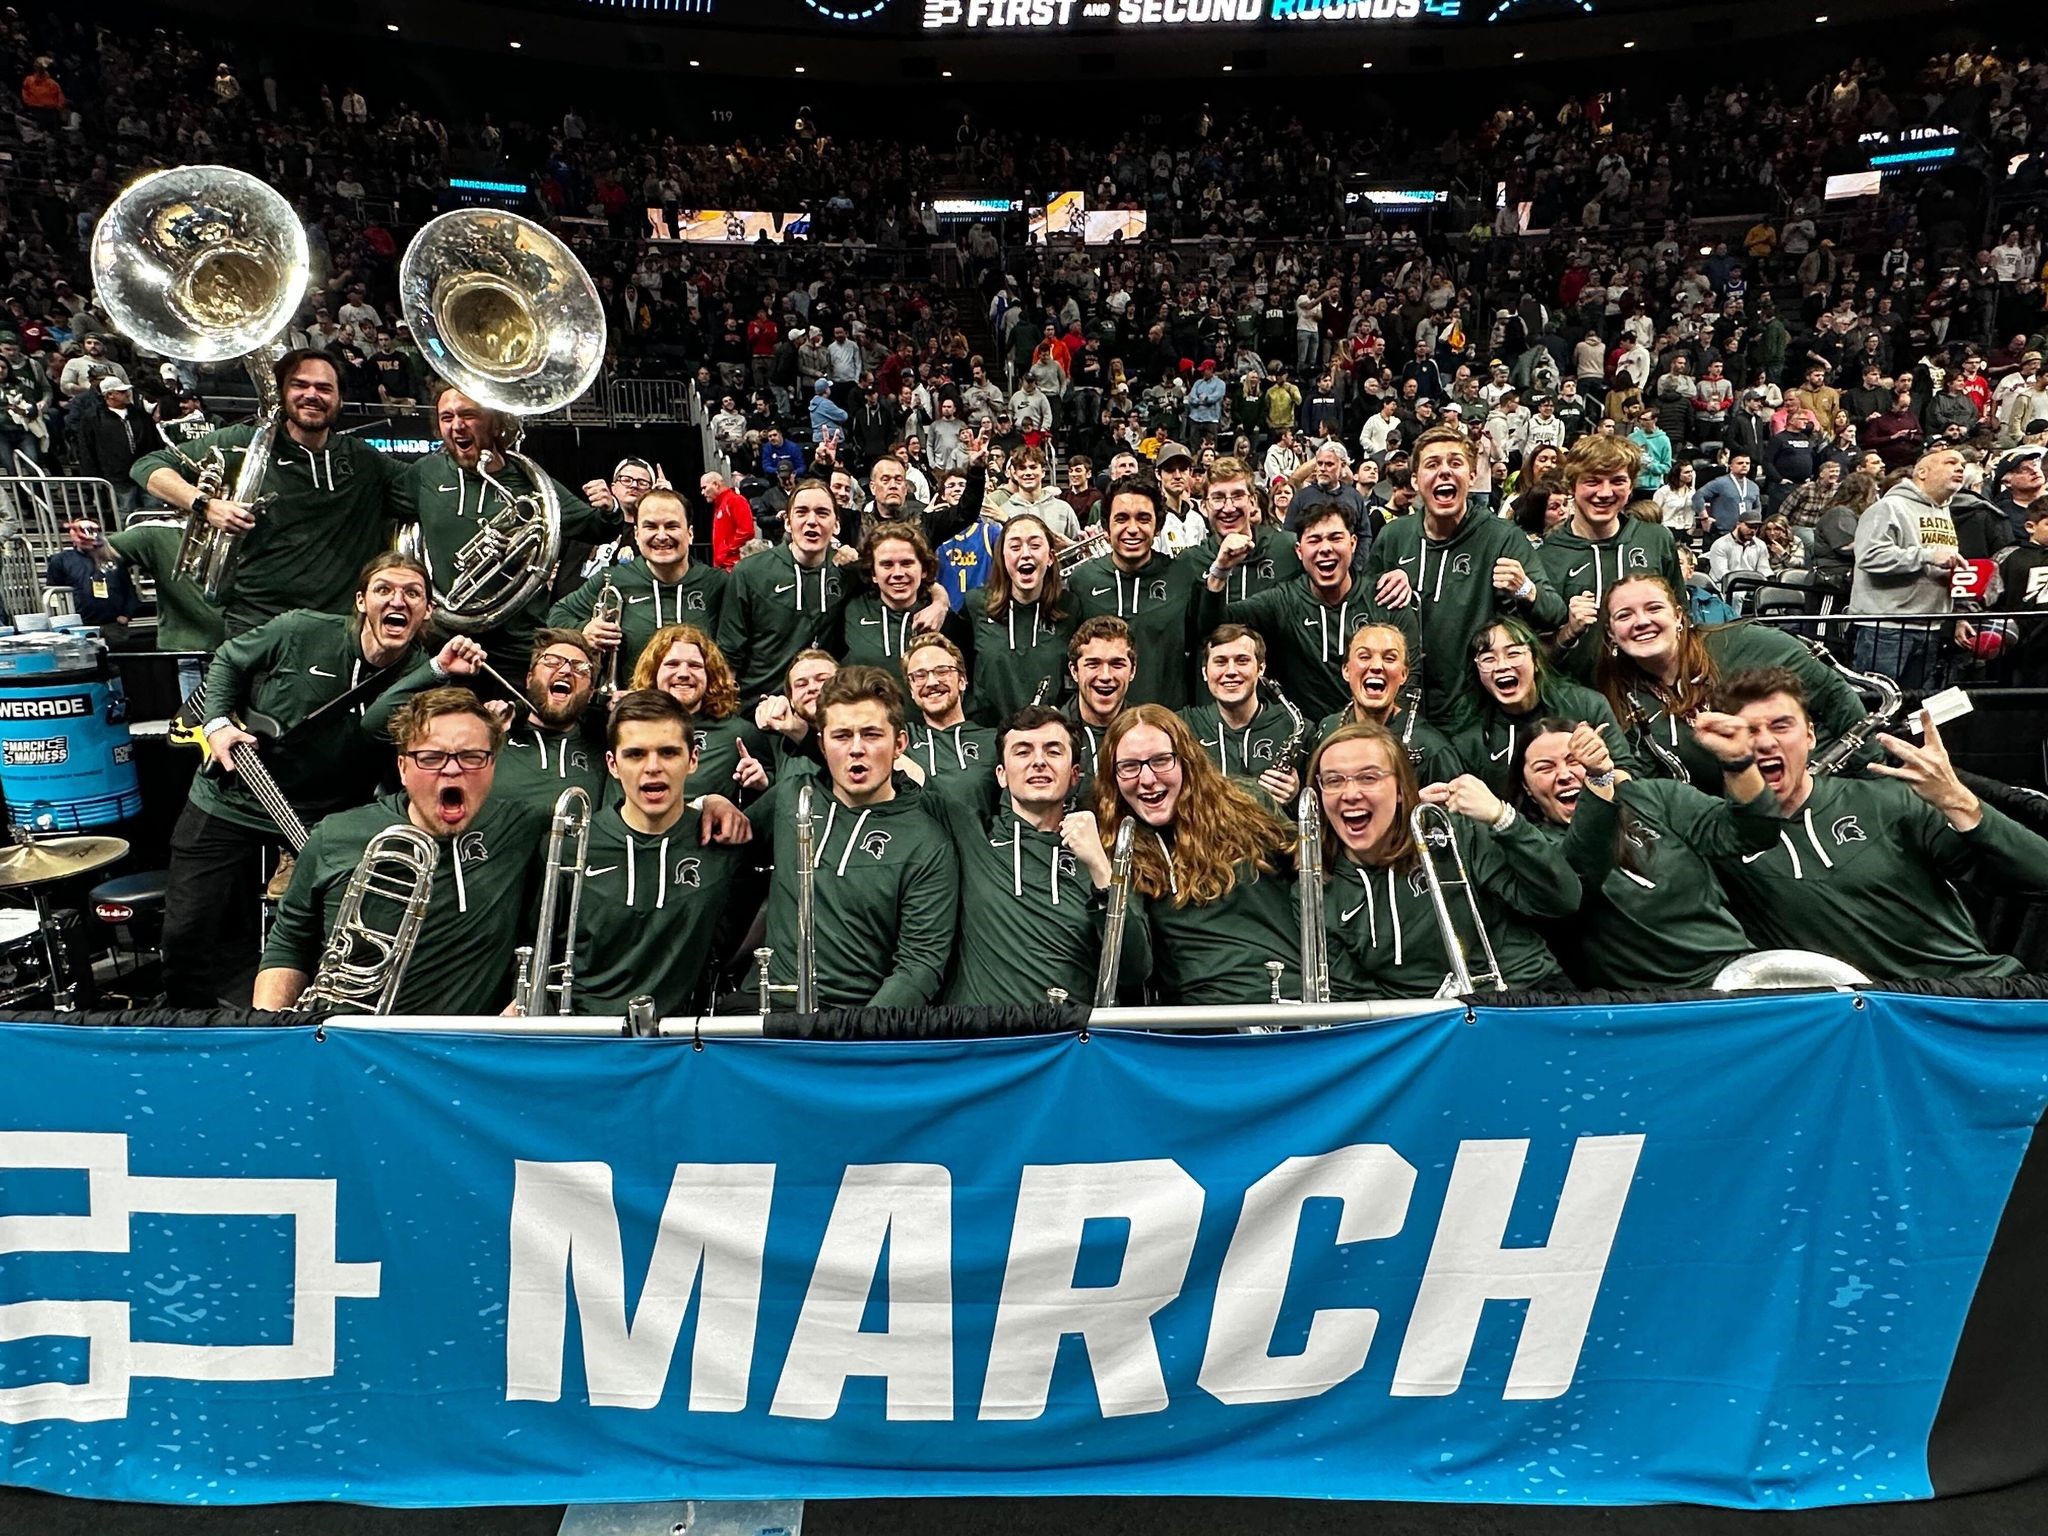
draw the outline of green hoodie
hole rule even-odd
[[[492,485],[475,469],[462,469],[445,453],[435,453],[409,464],[392,493],[393,516],[406,520],[416,518],[438,604],[456,575],[458,552],[493,518],[506,509],[507,497],[520,498],[534,491],[526,470],[509,460],[491,474]],[[548,582],[542,581],[525,603],[498,627],[474,636],[492,655],[495,666],[511,675],[522,675],[531,656],[533,631],[545,622],[549,606]],[[618,514],[598,512],[565,486],[549,477],[560,505],[562,540],[602,543],[618,536]]]
[[[1035,701],[1056,708],[1067,689],[1066,658],[1068,644],[1080,621],[1070,594],[1065,598],[1066,618],[1051,618],[1044,603],[1009,604],[1000,618],[987,614],[988,590],[985,586],[968,592],[963,610],[967,620],[964,647],[971,687],[966,707],[971,717],[984,724],[999,726],[1014,711]]]
[[[931,1003],[939,994],[955,939],[959,885],[958,861],[946,832],[922,809],[922,789],[900,773],[894,776],[894,799],[862,808],[847,807],[809,765],[793,759],[790,769],[746,812],[757,834],[772,834],[774,862],[768,905],[766,943],[774,952],[769,973],[774,983],[793,983],[797,951],[797,808],[799,784],[814,783],[814,884],[816,987],[820,1007],[913,1007]],[[790,1007],[786,994],[777,1006]]]
[[[1265,963],[1281,962],[1280,995],[1284,1001],[1301,999],[1300,932],[1296,882],[1290,869],[1262,875],[1250,862],[1237,864],[1233,888],[1218,900],[1201,906],[1179,906],[1171,896],[1147,902],[1154,980],[1162,1003],[1169,1005],[1253,1006],[1270,1003],[1272,979]],[[1137,837],[1158,835],[1141,825]]]
[[[220,609],[206,601],[200,585],[176,573],[177,556],[185,534],[181,527],[164,523],[136,524],[108,536],[108,544],[125,559],[151,576],[155,586],[157,609],[156,650],[160,652],[211,652],[225,640],[225,625]]]
[[[592,615],[599,594],[608,578],[621,597],[621,627],[624,633],[618,672],[622,688],[630,682],[635,662],[660,627],[687,623],[715,636],[730,577],[727,572],[697,561],[687,565],[681,580],[669,585],[656,580],[643,561],[634,560],[597,573],[551,607],[546,615],[549,626],[581,629]]]
[[[1410,752],[1420,784],[1446,782],[1466,771],[1449,737],[1407,707],[1403,707],[1385,725]],[[1363,717],[1355,717],[1353,706],[1324,717],[1315,731],[1318,744],[1343,725],[1363,721]]]
[[[908,691],[901,667],[906,654],[926,636],[915,627],[916,616],[926,605],[928,593],[915,597],[911,609],[890,610],[878,592],[863,582],[855,582],[844,601],[818,627],[817,644],[837,656],[843,666],[864,665],[883,668]],[[968,624],[963,615],[949,611],[939,631],[966,652]]]
[[[917,719],[908,728],[909,741],[906,755],[925,769],[928,781],[972,774],[991,784],[997,757],[997,733],[995,729],[964,722],[952,727],[936,729]]]
[[[1520,617],[1541,633],[1553,630],[1565,619],[1565,603],[1552,586],[1527,536],[1511,521],[1469,510],[1447,541],[1425,538],[1423,513],[1417,512],[1390,522],[1373,543],[1364,586],[1370,592],[1385,572],[1399,568],[1407,575],[1419,607],[1421,648],[1410,652],[1430,658],[1422,679],[1426,718],[1455,735],[1472,708],[1477,685],[1466,657],[1472,638],[1501,617]],[[1536,591],[1526,600],[1493,589],[1493,568],[1501,558],[1519,561]]]
[[[1268,590],[1285,584],[1303,574],[1294,538],[1276,524],[1260,523],[1254,526],[1252,551],[1245,561],[1228,574],[1223,594],[1226,604],[1244,601]],[[1200,560],[1204,570],[1213,565],[1221,547],[1222,534],[1212,533],[1210,537],[1187,551],[1189,556]]]
[[[2014,975],[2025,969],[2016,958],[1988,953],[1953,882],[1969,875],[2007,896],[2048,895],[2048,842],[1985,804],[1980,825],[1968,833],[1955,832],[1942,814],[1895,780],[1816,777],[1808,800],[1795,815],[1773,822],[1779,838],[1762,852],[1716,861],[1734,911],[1759,947],[1787,947],[1833,954],[1877,980]]]
[[[1788,633],[1763,624],[1739,622],[1704,628],[1699,633],[1718,677],[1724,679],[1738,671],[1767,666],[1784,667],[1795,673],[1803,684],[1816,734],[1816,751],[1826,748],[1859,722],[1867,711],[1863,699],[1833,668],[1818,660],[1803,643]],[[1629,722],[1631,741],[1646,733],[1678,755],[1690,770],[1694,784],[1717,787],[1721,777],[1717,758],[1698,742],[1690,726],[1671,718],[1658,698],[1648,687],[1637,687],[1628,694],[1641,712],[1642,720]],[[1881,748],[1867,743],[1850,761],[1863,764],[1885,758]],[[1662,765],[1644,752],[1641,769],[1663,773]]]
[[[1566,602],[1580,593],[1592,593],[1597,599],[1624,577],[1661,574],[1680,595],[1686,590],[1674,538],[1668,527],[1623,514],[1616,533],[1605,540],[1590,540],[1574,532],[1569,519],[1545,537],[1537,553],[1551,584]],[[1577,681],[1590,683],[1604,632],[1597,622],[1572,640],[1558,644],[1553,663]]]
[[[573,1004],[577,1014],[623,1014],[631,998],[651,995],[661,1016],[693,1011],[704,1001],[706,973],[716,931],[731,897],[734,874],[741,864],[742,849],[702,842],[701,812],[687,809],[667,834],[636,833],[624,821],[621,809],[614,805],[595,816],[588,844],[585,881],[579,907]]]
[[[1264,702],[1247,727],[1240,729],[1223,722],[1220,707],[1213,702],[1184,709],[1179,713],[1221,771],[1228,776],[1254,782],[1261,773],[1278,766],[1301,770],[1310,743],[1307,734],[1298,732],[1294,717],[1279,702]]]
[[[438,857],[425,918],[391,1011],[399,1015],[495,1015],[510,999],[514,948],[534,942],[533,895],[545,857],[547,814],[531,802],[502,800],[493,793],[468,829],[454,837],[436,838]],[[316,973],[343,894],[371,838],[389,826],[409,824],[409,801],[402,792],[326,818],[316,828],[297,862],[264,949],[262,966]],[[365,902],[363,917],[372,926],[389,933],[398,920],[395,903],[374,897]]]
[[[1132,628],[1136,650],[1136,669],[1126,704],[1156,703],[1176,712],[1190,703],[1191,658],[1222,616],[1222,597],[1209,592],[1205,583],[1208,561],[1192,550],[1175,559],[1156,552],[1138,572],[1124,572],[1110,556],[1100,556],[1077,567],[1069,583],[1079,616],[1113,615],[1124,618]]]
[[[369,560],[389,547],[396,489],[405,468],[357,438],[331,434],[321,452],[309,452],[282,430],[261,493],[272,500],[258,515],[256,526],[242,541],[239,566],[223,604],[226,633],[239,636],[281,613],[301,609],[341,615],[351,613],[358,573]],[[240,423],[181,446],[187,457],[201,461],[214,446],[225,451],[230,489],[255,427]],[[157,469],[171,469],[190,481],[194,475],[166,448],[138,459],[129,472],[134,483],[142,488]]]
[[[1552,676],[1536,707],[1522,716],[1510,717],[1486,693],[1480,693],[1481,711],[1474,725],[1454,738],[1455,749],[1467,772],[1475,774],[1502,798],[1512,798],[1510,779],[1518,756],[1537,722],[1546,717],[1594,725],[1601,733],[1615,766],[1639,777],[1644,773],[1627,735],[1620,729],[1604,696],[1579,685]]]
[[[362,654],[360,617],[303,610],[280,615],[220,646],[207,670],[202,721],[230,716],[247,721],[250,711],[268,716],[292,736],[264,760],[284,794],[307,824],[340,807],[359,803],[391,760],[376,708],[331,710],[301,731],[294,728],[372,673]],[[193,777],[189,798],[201,811],[239,826],[272,833],[276,825],[237,776],[209,769]],[[430,661],[416,644],[391,669],[387,694],[434,685]]]
[[[605,716],[601,706],[594,703],[578,722],[565,731],[544,730],[525,712],[509,728],[497,759],[493,792],[495,798],[520,799],[547,811],[568,787],[583,787],[597,806],[613,793],[605,763]],[[381,736],[388,733],[391,715],[411,697],[427,689],[448,685],[470,687],[487,698],[495,696],[482,679],[439,676],[430,665],[415,668],[364,708],[364,726]]]
[[[686,782],[685,793],[690,799],[709,793],[721,794],[737,803],[750,797],[733,780],[739,764],[739,746],[743,742],[751,756],[760,761],[772,777],[777,771],[776,746],[785,745],[785,739],[757,728],[743,713],[712,720],[698,717],[694,725],[698,757],[697,765]]]
[[[1418,651],[1419,637],[1414,609],[1388,610],[1373,599],[1370,587],[1354,581],[1346,596],[1334,605],[1320,601],[1304,575],[1243,600],[1227,603],[1224,619],[1257,629],[1266,642],[1269,669],[1290,698],[1310,719],[1317,719],[1350,703],[1350,688],[1343,675],[1350,638],[1366,625],[1389,625],[1404,634],[1411,655]]]
[[[1731,912],[1712,861],[1752,853],[1777,841],[1776,799],[1768,791],[1745,807],[1666,779],[1632,778],[1618,784],[1613,803],[1587,791],[1579,796],[1568,828],[1546,827],[1583,883],[1583,901],[1576,915],[1555,927],[1553,940],[1585,985],[1626,990],[1710,987],[1721,968],[1755,949]],[[1629,812],[1628,869],[1621,868],[1621,807]]]
[[[829,611],[844,599],[843,571],[828,558],[817,568],[799,568],[787,543],[744,558],[733,570],[714,638],[736,677],[743,709],[782,687],[787,668],[800,651],[810,646]]]
[[[941,820],[958,854],[961,872],[959,948],[945,1001],[968,1004],[1031,1004],[1044,1002],[1048,989],[1059,988],[1076,1004],[1092,1003],[1101,953],[1108,892],[1097,890],[1056,831],[1041,831],[1014,817],[1007,796],[997,796],[957,778],[925,797],[925,808]],[[1143,898],[1134,893],[1126,919],[1121,976],[1141,980],[1152,965]]]
[[[1439,992],[1451,968],[1421,865],[1405,871],[1360,864],[1340,855],[1329,867],[1323,899],[1333,998],[1343,1001],[1432,997]],[[1478,906],[1506,985],[1513,989],[1567,985],[1555,959],[1528,919],[1535,917],[1566,918],[1578,909],[1581,884],[1553,840],[1518,816],[1503,833],[1461,817],[1455,827]],[[1486,966],[1483,949],[1472,932],[1465,895],[1453,886],[1444,891],[1475,985]],[[1439,870],[1451,870],[1447,852],[1438,851]]]

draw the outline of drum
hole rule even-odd
[[[51,993],[48,952],[42,935],[39,915],[31,908],[0,908],[0,1007],[12,1008],[35,999],[47,1000]]]

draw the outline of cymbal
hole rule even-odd
[[[29,886],[80,874],[114,863],[129,852],[130,844],[121,838],[94,836],[65,836],[0,845],[0,888]]]

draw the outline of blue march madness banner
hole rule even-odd
[[[1567,1503],[1679,1500],[1774,1508],[1929,1496],[1928,1439],[1991,1240],[2048,1090],[2041,1005],[1826,996],[1580,1010],[1450,1012],[1368,1027],[1261,1037],[1057,1037],[963,1043],[592,1041],[280,1031],[0,1029],[0,1479],[70,1494],[213,1504],[327,1498],[402,1505],[945,1494],[1214,1494]]]

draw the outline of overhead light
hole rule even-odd
[[[397,33],[400,29],[397,23],[394,22],[386,24],[386,31],[393,33]]]
[[[1525,58],[1526,54],[1524,50],[1516,50],[1513,55],[1513,59],[1518,60]]]
[[[1222,72],[1228,73],[1234,71],[1234,65],[1230,64],[1226,64],[1222,66]]]
[[[688,60],[689,67],[694,68],[700,67],[700,61],[695,59]]]
[[[1623,42],[1622,47],[1626,50],[1633,49],[1636,45],[1635,40],[1628,40]]]
[[[514,50],[520,49],[524,46],[520,40],[515,39],[510,41],[509,46]]]
[[[942,78],[953,78],[953,71],[949,70],[942,70]]]
[[[1374,62],[1370,60],[1367,60],[1362,63],[1362,68],[1369,70],[1374,67]]]
[[[806,67],[800,64],[794,67],[794,72],[797,74],[804,74],[806,71]]]

